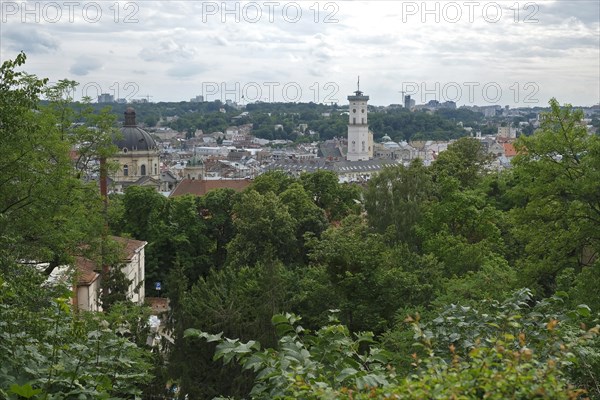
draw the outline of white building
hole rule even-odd
[[[73,292],[72,302],[80,311],[103,311],[100,299],[102,287],[102,272],[103,268],[98,262],[79,256],[74,258],[75,275],[73,280],[70,272],[73,267],[66,265],[58,267],[50,274],[48,281],[53,283],[59,281],[68,282]],[[117,244],[112,250],[119,252],[120,265],[110,267],[113,268],[120,267],[129,283],[126,296],[129,301],[139,305],[143,304],[145,299],[144,285],[145,281],[145,247],[148,242],[113,236],[110,239]],[[71,287],[76,281],[76,288]],[[43,263],[40,267],[47,267]]]
[[[361,161],[368,160],[373,158],[373,136],[368,127],[367,105],[369,98],[360,91],[359,86],[353,95],[348,96],[349,104],[348,144],[348,149],[346,157],[348,161]]]

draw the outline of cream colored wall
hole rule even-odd
[[[160,179],[160,165],[158,152],[136,151],[129,151],[125,153],[120,152],[112,161],[119,166],[112,178],[116,181],[125,182],[136,182],[141,176],[141,166],[146,164],[146,175],[158,180]],[[128,164],[128,176],[124,176],[124,166]]]
[[[78,309],[84,311],[102,311],[102,308],[99,303],[99,299],[100,279],[97,279],[88,286],[80,286],[77,288],[78,304]]]
[[[126,276],[131,282],[129,287],[127,296],[129,300],[137,304],[143,304],[145,296],[144,285],[145,273],[144,269],[145,261],[145,253],[143,248],[134,255],[129,263],[124,268],[124,272]],[[138,293],[134,293],[139,284],[140,288]]]

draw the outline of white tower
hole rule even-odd
[[[348,96],[349,104],[348,144],[347,161],[356,161],[369,160],[373,153],[372,148],[373,144],[372,135],[369,131],[367,116],[367,103],[370,97],[365,95],[360,91],[360,80],[358,80],[358,86],[353,95]]]

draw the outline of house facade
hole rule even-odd
[[[145,292],[144,288],[145,276],[145,247],[147,242],[127,238],[117,237],[111,237],[112,240],[118,244],[117,249],[121,252],[120,256],[122,264],[122,270],[126,278],[130,283],[126,295],[127,299],[132,302],[139,305],[143,304],[145,299]],[[82,311],[103,311],[100,300],[102,284],[102,266],[96,262],[83,257],[75,257],[76,278],[77,286],[73,290],[73,303],[76,304],[78,309]],[[62,273],[67,273],[65,269]]]

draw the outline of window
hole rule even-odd
[[[155,162],[154,167],[154,175],[158,175],[157,165]]]
[[[362,109],[361,112],[364,113],[365,113],[365,109]]]
[[[356,109],[353,109],[353,113],[356,113]]]
[[[365,120],[366,119],[362,118],[362,122],[360,123],[365,124]]]
[[[356,124],[356,118],[353,118],[353,124]]]
[[[362,150],[364,153],[365,149],[365,143],[363,140],[362,145]]]
[[[123,168],[123,174],[124,176],[128,176],[128,165],[124,165]]]
[[[141,175],[144,176],[146,175],[146,167],[145,165],[141,165]]]

